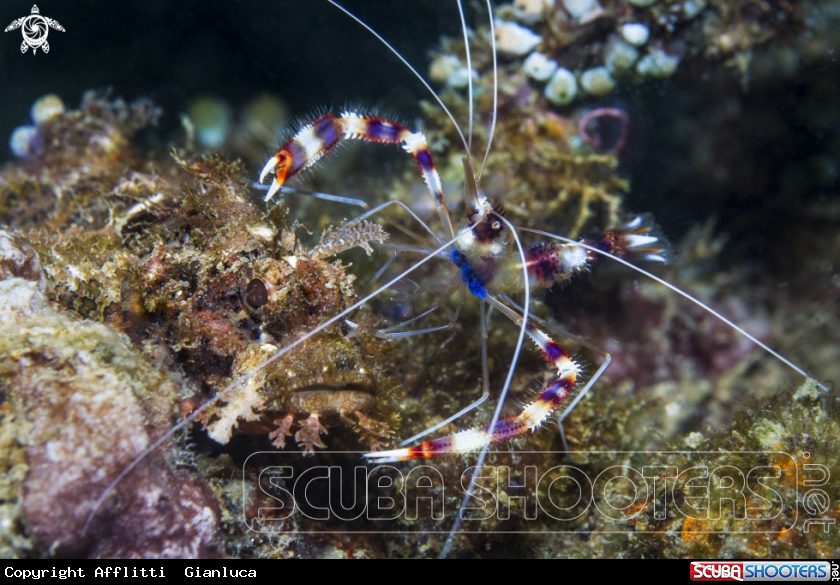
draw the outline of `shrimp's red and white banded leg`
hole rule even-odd
[[[584,397],[605,371],[611,362],[611,355],[587,340],[572,333],[567,330],[550,323],[534,315],[530,315],[529,320],[560,337],[565,337],[601,356],[603,360],[598,369],[582,389],[573,396],[570,401],[564,404],[556,419],[565,451],[569,451],[563,424],[564,420]],[[500,299],[521,313],[523,309],[513,301],[503,294]],[[494,305],[504,312],[507,309],[498,302]]]
[[[487,425],[460,432],[449,436],[425,442],[416,447],[367,454],[365,457],[378,463],[430,458],[441,455],[467,453],[478,451],[485,446],[510,440],[537,429],[550,415],[574,391],[580,371],[579,366],[560,345],[543,332],[528,323],[526,330],[529,336],[537,345],[549,363],[557,369],[557,374],[545,383],[538,397],[518,415],[499,420],[492,429]],[[488,301],[495,306],[505,307],[504,313],[510,317],[516,317],[521,324],[521,316],[488,296]]]
[[[443,196],[440,177],[434,165],[433,159],[425,135],[421,132],[411,132],[400,124],[373,116],[365,116],[352,112],[342,112],[340,119],[345,127],[345,138],[385,144],[400,144],[404,150],[412,155],[436,203],[437,208],[446,229],[446,235],[451,238],[454,234],[451,222]]]
[[[587,340],[555,324],[549,322],[533,314],[529,314],[529,321],[530,321],[559,337],[566,338],[578,344],[591,350],[605,359],[609,358],[610,354]],[[523,308],[505,294],[499,296],[498,300],[511,307],[521,315]]]
[[[330,113],[323,115],[301,129],[279,149],[278,153],[267,162],[260,175],[261,183],[270,172],[275,171],[275,178],[264,200],[269,201],[291,177],[310,167],[327,154],[343,139],[400,145],[413,156],[435,201],[448,239],[454,234],[447,207],[443,198],[440,178],[435,166],[424,134],[420,132],[411,132],[401,124],[373,116],[366,116],[353,112],[343,112],[337,117]]]

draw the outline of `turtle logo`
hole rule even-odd
[[[29,16],[23,17],[14,21],[6,28],[4,32],[8,32],[20,28],[22,29],[23,41],[21,45],[21,52],[26,53],[27,49],[31,47],[34,55],[39,47],[45,53],[49,53],[49,45],[47,41],[49,27],[65,33],[65,29],[55,20],[40,15],[39,7],[34,5]]]

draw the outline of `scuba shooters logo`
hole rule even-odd
[[[743,581],[743,563],[737,562],[691,562],[691,581]]]
[[[807,530],[808,519],[785,513],[788,501],[798,501],[799,473],[793,457],[782,452],[731,452],[721,461],[717,452],[585,452],[588,459],[583,467],[559,463],[554,452],[518,452],[514,453],[495,452],[488,455],[483,473],[474,487],[477,497],[462,514],[462,532],[582,532],[591,531],[661,535],[664,529],[676,534],[718,534],[724,525],[727,534],[778,534],[780,530]],[[450,504],[464,496],[472,468],[430,465],[429,461],[375,466],[360,464],[358,452],[330,452],[329,465],[293,452],[257,452],[243,464],[243,520],[251,530],[268,533],[309,532],[446,532],[446,525],[459,511]],[[500,528],[497,522],[512,520],[516,523]],[[260,499],[259,507],[250,503],[256,493]]]
[[[837,563],[825,561],[754,561],[736,562],[714,561],[692,561],[690,569],[690,577],[692,581],[817,581],[840,580],[837,576]]]

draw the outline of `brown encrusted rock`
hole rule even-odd
[[[28,427],[24,450],[28,471],[23,482],[23,521],[42,552],[62,556],[123,557],[213,557],[222,555],[217,539],[220,512],[208,484],[192,471],[177,470],[170,461],[174,446],[163,446],[126,477],[98,511],[87,534],[82,537],[83,526],[97,499],[109,484],[139,453],[171,427],[178,387],[174,379],[151,366],[147,360],[133,350],[125,338],[102,324],[74,319],[53,310],[35,282],[18,278],[0,280],[0,392],[9,407]]]
[[[0,280],[16,277],[35,282],[41,292],[46,294],[48,290],[48,283],[37,254],[33,248],[19,237],[6,230],[0,229]]]

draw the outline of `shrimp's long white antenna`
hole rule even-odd
[[[776,358],[806,378],[813,379],[805,370],[796,365],[733,322],[701,301],[672,284],[659,277],[619,257],[584,243],[536,229],[520,227],[521,230],[537,234],[578,246],[593,252],[612,259],[640,273],[666,287],[697,305],[707,312],[726,324]],[[831,391],[825,385],[815,380],[816,384],[826,392]]]
[[[467,152],[467,155],[471,157],[467,141],[460,127],[452,114],[438,95],[418,71],[391,45],[386,40],[367,24],[348,10],[333,0],[326,0],[331,4],[343,12],[373,35],[389,49],[422,83],[435,99],[453,123]]]
[[[487,162],[493,139],[497,121],[498,99],[498,74],[497,55],[494,24],[491,3],[487,0],[487,6],[490,22],[490,35],[492,48],[493,68],[493,106],[490,133],[488,139],[484,158],[476,182],[479,183]]]
[[[503,388],[498,399],[497,405],[488,428],[492,434],[500,417],[504,402],[512,380],[526,333],[528,322],[530,302],[530,290],[527,263],[522,245],[515,228],[509,221],[500,214],[494,212],[493,215],[505,224],[510,230],[517,245],[522,263],[522,269],[524,281],[524,300],[521,327],[516,347]],[[456,518],[438,558],[444,559],[447,557],[461,524],[463,514],[472,496],[475,485],[481,471],[489,446],[488,441],[480,452],[467,490],[457,512]]]
[[[461,20],[464,39],[466,56],[468,81],[468,95],[469,113],[468,136],[468,150],[472,149],[473,127],[473,91],[472,72],[470,48],[468,37],[468,32],[461,0],[457,0]]]
[[[322,323],[303,336],[278,351],[255,368],[249,372],[240,376],[212,398],[199,407],[183,420],[175,425],[140,454],[108,485],[103,493],[95,502],[82,530],[82,536],[85,536],[96,513],[113,490],[132,470],[150,454],[179,431],[194,421],[199,414],[218,401],[242,386],[259,372],[275,362],[288,352],[305,342],[321,331],[347,316],[351,312],[360,307],[439,254],[455,242],[456,238],[449,241],[390,281],[343,311]]]

